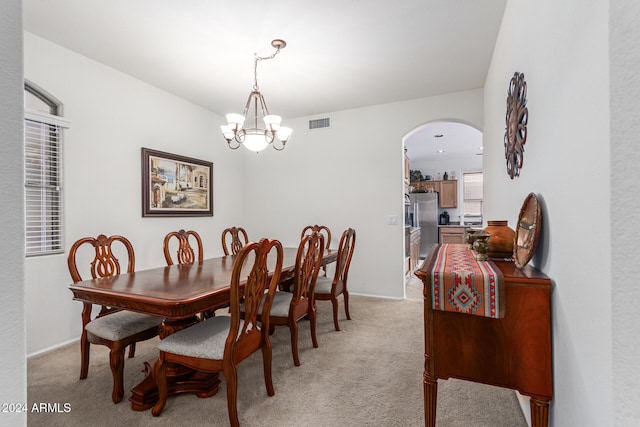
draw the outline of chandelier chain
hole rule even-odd
[[[255,91],[259,91],[259,88],[257,78],[257,69],[258,61],[264,60],[268,60],[272,59],[279,53],[281,49],[277,48],[276,52],[275,52],[271,55],[270,56],[262,57],[257,56],[257,52],[254,56],[254,84],[253,88]]]

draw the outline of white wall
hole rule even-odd
[[[26,367],[24,334],[25,330],[24,263],[24,219],[23,214],[24,196],[20,185],[2,185],[0,189],[0,198],[3,202],[2,217],[0,224],[0,234],[3,240],[0,246],[0,265],[2,289],[0,300],[0,358],[3,368],[2,386],[0,388],[0,403],[26,403]],[[19,183],[23,174],[23,130],[24,126],[22,111],[23,100],[22,77],[22,17],[20,0],[6,0],[0,7],[0,95],[0,134],[2,138],[0,142],[0,175],[4,183]],[[26,425],[26,414],[19,412],[4,412],[0,413],[0,425]]]
[[[552,426],[613,426],[612,378],[611,241],[611,194],[609,82],[608,2],[572,0],[563,1],[543,0],[536,1],[510,0],[507,5],[489,73],[485,83],[484,174],[485,219],[508,219],[515,224],[521,203],[529,192],[535,192],[543,204],[543,235],[534,264],[553,279],[552,312],[554,395],[550,413]],[[521,176],[511,181],[506,172],[503,143],[506,93],[510,79],[516,71],[525,73],[528,90],[529,125]]]
[[[244,182],[242,172],[242,156],[228,149],[219,132],[221,117],[197,106],[31,34],[26,32],[24,51],[25,77],[64,103],[64,117],[72,123],[64,135],[64,184],[66,249],[78,238],[100,234],[120,234],[130,238],[136,251],[136,269],[142,269],[163,265],[162,240],[167,232],[181,228],[197,230],[202,237],[206,256],[221,255],[220,233],[225,228],[243,220],[242,197]],[[190,218],[141,218],[141,147],[145,147],[214,162],[214,216]],[[27,353],[32,354],[78,338],[81,330],[81,303],[72,300],[72,294],[67,288],[71,281],[66,265],[65,254],[26,259],[27,330]],[[50,319],[55,319],[56,328],[45,327]]]
[[[258,154],[246,152],[245,181],[245,202],[247,223],[260,234],[279,237],[285,244],[295,245],[303,226],[316,223],[327,225],[333,232],[333,247],[337,247],[341,232],[350,226],[356,229],[357,241],[349,277],[349,289],[354,293],[401,299],[404,295],[403,280],[404,273],[403,186],[403,136],[413,129],[427,122],[445,119],[456,119],[482,127],[482,90],[478,89],[441,96],[331,113],[332,125],[330,129],[308,130],[308,116],[286,121],[296,131],[284,152],[266,151]],[[387,225],[388,215],[397,216],[398,225]]]
[[[640,25],[640,2],[633,0],[610,0],[610,51],[611,157],[611,200],[615,210],[612,214],[611,242],[612,276],[613,391],[615,422],[616,426],[635,425],[640,419],[640,338],[638,327],[640,323],[640,313],[637,303],[640,299],[640,289],[637,279],[640,275],[640,264],[637,259],[640,236],[640,193],[638,135],[640,131],[640,114],[636,114],[640,101]]]

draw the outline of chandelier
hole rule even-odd
[[[259,89],[257,78],[257,69],[258,61],[272,59],[287,45],[284,40],[276,39],[270,43],[277,51],[268,57],[260,57],[256,54],[254,60],[254,84],[245,106],[243,114],[226,114],[228,124],[220,126],[222,133],[230,148],[235,150],[241,145],[252,151],[259,152],[271,144],[276,150],[282,151],[292,132],[291,128],[280,126],[282,117],[270,114],[266,105],[264,98]],[[253,116],[248,128],[244,125],[251,108]],[[259,114],[261,114],[265,127],[259,127]]]

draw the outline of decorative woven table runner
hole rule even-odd
[[[441,244],[438,249],[431,272],[432,296],[432,309],[469,314],[494,318],[502,318],[504,314],[504,279],[500,270],[490,261],[476,261],[474,250],[468,250],[465,244]]]

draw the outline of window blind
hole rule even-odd
[[[463,193],[464,215],[473,216],[480,216],[482,213],[483,187],[483,175],[481,171],[476,173],[463,173]]]
[[[25,193],[25,255],[30,256],[62,252],[62,230],[61,155],[60,125],[33,120],[26,118],[25,122],[24,165]]]

